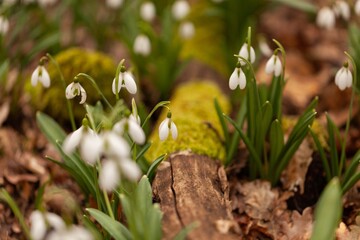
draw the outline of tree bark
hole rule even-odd
[[[166,162],[159,168],[153,184],[153,189],[155,198],[160,204],[163,214],[163,239],[173,239],[176,234],[188,225],[197,221],[200,225],[188,234],[187,239],[207,240],[216,239],[239,239],[239,235],[235,235],[235,232],[239,233],[239,229],[233,220],[228,197],[229,194],[228,185],[224,169],[219,162],[206,156],[199,155],[188,152],[180,152],[169,157],[168,162]]]

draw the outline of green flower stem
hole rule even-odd
[[[0,200],[1,200],[8,204],[11,209],[18,220],[22,228],[27,239],[32,239],[29,228],[26,224],[25,221],[24,217],[21,212],[15,201],[13,199],[5,189],[6,188],[2,188],[1,190],[0,188]]]
[[[158,108],[163,107],[167,108],[168,109],[169,109],[168,105],[170,104],[170,101],[161,101],[163,102],[159,102],[152,110],[146,118],[141,126],[143,128],[147,122]]]
[[[66,90],[66,83],[63,75],[59,65],[55,59],[48,53],[46,55],[55,66],[60,76],[60,79],[63,85],[64,90],[64,94]],[[68,111],[71,124],[73,132],[74,131],[76,130],[76,126],[75,122],[74,113],[73,113],[71,101],[68,99],[66,99],[66,103]]]
[[[110,203],[110,201],[107,193],[106,190],[103,190],[103,193],[107,209],[109,214],[111,218],[115,220],[115,217],[113,212],[112,207]]]
[[[338,175],[341,176],[342,171],[345,161],[346,156],[345,155],[346,142],[350,125],[350,123],[352,116],[353,103],[355,95],[355,90],[352,89],[351,100],[350,99],[349,112],[348,110],[349,114],[346,124],[345,130],[345,134],[343,140],[341,151],[340,163],[338,171],[339,171]],[[353,68],[354,76],[353,80],[354,78],[353,86],[356,87],[357,81],[357,68],[354,60],[351,56],[351,55],[346,52],[345,53],[345,54],[349,59],[351,61]]]
[[[96,82],[92,77],[87,74],[83,73],[79,73],[75,78],[79,77],[83,77],[89,80],[92,84],[95,89],[99,94],[110,109],[112,110],[113,108],[112,106],[107,99],[98,86]]]

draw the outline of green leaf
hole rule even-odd
[[[326,174],[327,181],[329,182],[333,176],[331,175],[331,171],[329,165],[328,160],[325,153],[324,149],[319,140],[317,136],[309,126],[309,130],[312,137],[314,141],[320,156],[320,158],[322,161],[323,166]]]
[[[296,0],[298,1],[290,0],[271,0],[274,2],[281,3],[289,6],[300,10],[306,12],[313,14],[316,14],[317,12],[317,8],[314,4],[307,2],[303,0]]]
[[[191,231],[200,226],[200,223],[198,222],[194,222],[188,225],[184,228],[178,233],[177,234],[174,238],[174,240],[185,240],[187,236]]]
[[[161,212],[159,204],[155,204],[149,209],[148,210],[146,218],[147,227],[145,229],[145,238],[149,240],[161,239],[162,237],[161,221],[162,217],[162,212]]]
[[[166,155],[167,154],[164,154],[162,155],[152,162],[152,163],[147,172],[147,174],[146,174],[149,179],[150,182],[152,182],[152,180],[153,180],[155,176],[155,172],[159,164],[165,159]]]
[[[230,139],[229,132],[228,128],[223,116],[223,112],[220,105],[217,99],[214,99],[214,104],[215,108],[219,121],[221,125],[225,140],[225,145],[227,149],[229,147],[229,143]]]
[[[315,214],[315,220],[313,232],[310,240],[328,240],[335,239],[335,232],[340,222],[342,214],[342,197],[340,185],[338,178],[333,178],[328,184],[321,195],[319,200],[316,205]]]
[[[151,142],[147,142],[141,149],[137,155],[135,159],[135,162],[138,162],[140,158],[144,156],[144,155],[148,150],[151,146],[152,144]]]
[[[152,207],[152,189],[149,180],[147,176],[143,176],[138,184],[138,185],[135,192],[136,193],[137,207],[138,208],[140,212],[144,213],[149,209]]]
[[[342,185],[342,193],[343,195],[360,180],[360,172],[356,173],[355,175],[351,175],[350,179],[347,181],[346,182],[344,181]]]
[[[40,112],[37,112],[36,116],[37,122],[38,125],[43,134],[45,134],[45,135],[50,142],[51,143],[55,146],[57,145],[57,141],[61,141],[61,142],[65,139],[66,135],[66,134],[60,126],[50,117],[44,113]]]
[[[360,160],[360,151],[359,149],[352,159],[350,165],[347,167],[342,179],[342,183],[346,183],[355,173],[359,164]]]
[[[337,176],[339,171],[339,162],[336,139],[336,131],[338,131],[337,128],[333,122],[328,114],[326,114],[327,121],[327,125],[329,137],[330,158],[330,163],[332,174],[333,176]]]
[[[85,209],[90,213],[91,216],[95,218],[95,219],[112,237],[116,240],[128,240],[132,239],[131,233],[128,230],[124,225],[117,221],[113,219],[104,213],[96,209],[90,208]]]
[[[269,139],[270,143],[270,171],[268,172],[273,172],[273,169],[274,171],[276,165],[276,161],[284,145],[284,136],[281,125],[278,119],[275,119],[272,123],[270,129],[270,135]]]

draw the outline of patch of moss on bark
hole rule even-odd
[[[227,98],[214,83],[206,81],[198,81],[185,84],[178,87],[171,100],[171,106],[172,118],[178,129],[178,137],[175,141],[170,137],[164,141],[159,141],[158,130],[160,122],[166,118],[167,110],[163,111],[158,121],[150,138],[153,144],[146,155],[147,159],[151,162],[156,159],[159,155],[166,153],[168,154],[184,150],[189,150],[196,154],[205,155],[216,159],[225,160],[225,148],[223,144],[223,134],[214,105],[214,98],[218,100],[223,112],[230,113],[230,104]]]

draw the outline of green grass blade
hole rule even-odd
[[[335,131],[336,127],[335,125],[328,114],[326,114],[327,121],[327,125],[329,137],[330,158],[330,164],[333,177],[334,176],[338,176],[339,170],[339,162],[336,140],[336,135]]]
[[[229,134],[229,130],[223,116],[223,112],[219,103],[217,99],[214,99],[214,104],[217,115],[222,128],[226,148],[228,149],[229,145],[230,138]]]
[[[350,164],[347,168],[343,176],[342,181],[343,182],[347,182],[355,173],[359,164],[360,160],[360,151],[359,149],[352,159]]]
[[[281,125],[279,121],[280,120],[275,119],[272,123],[270,127],[270,134],[269,138],[270,144],[270,152],[269,171],[271,175],[272,171],[273,173],[276,166],[276,161],[278,158],[284,145],[284,136]]]
[[[328,240],[335,239],[335,232],[341,219],[342,213],[342,197],[340,185],[338,178],[333,178],[328,184],[321,195],[319,200],[316,205],[315,214],[315,221],[313,230],[311,240]]]

